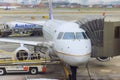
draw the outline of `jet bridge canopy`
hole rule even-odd
[[[76,22],[77,23],[81,26],[79,27],[82,28],[86,31],[88,35],[91,40],[92,44],[92,57],[111,57],[115,56],[120,55],[120,18],[113,17],[109,16],[111,17],[98,17],[98,16],[95,18],[84,18]]]

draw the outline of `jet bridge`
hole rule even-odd
[[[91,40],[92,44],[92,55],[90,56],[95,57],[112,57],[120,55],[120,18],[113,17],[109,16],[111,17],[97,17],[99,16],[92,18],[83,18],[77,21],[76,24],[77,22],[80,26],[81,29],[82,27],[85,31],[86,29],[86,31],[88,35]]]

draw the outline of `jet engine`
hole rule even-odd
[[[110,60],[110,57],[98,57],[96,58],[98,61],[105,62]]]
[[[30,52],[26,47],[22,46],[18,48],[14,51],[15,56],[14,54],[15,58],[15,60],[28,60],[30,57],[31,52],[30,54]]]

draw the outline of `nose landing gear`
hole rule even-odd
[[[76,77],[77,73],[77,67],[75,66],[70,66],[71,71],[71,75],[69,77],[71,78],[68,80],[78,80],[76,79],[77,75]]]
[[[68,66],[64,66],[64,70],[67,78],[67,80],[77,80],[76,78],[77,76],[76,77],[77,73],[77,67],[75,66],[69,66],[69,69]]]

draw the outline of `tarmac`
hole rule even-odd
[[[106,62],[100,62],[95,59],[96,58],[91,58],[91,59],[88,64],[89,65],[80,65],[77,72],[77,80],[120,80],[120,56],[116,56],[118,57],[111,58],[111,60]],[[1,76],[0,75],[0,80],[24,80],[31,78],[52,78],[61,80],[65,80],[65,74],[63,68],[64,67],[60,64],[56,64],[54,65],[47,65],[47,72],[44,74],[31,75],[29,74],[8,74]],[[2,22],[18,20],[32,20],[31,17],[31,16],[35,16],[35,20],[46,20],[48,19],[43,19],[42,16],[47,15],[49,14],[46,14],[18,14],[16,15],[12,14],[8,15],[4,14],[0,14],[1,18],[0,16],[0,21]],[[81,17],[92,16],[100,16],[103,14],[72,14],[74,15],[68,14],[69,15],[65,14],[55,14],[55,18],[59,19],[72,21],[80,19]],[[19,47],[19,44],[4,43],[0,43],[0,49],[12,52],[17,48],[15,47]],[[41,37],[8,37],[6,38],[13,39],[26,40],[37,41],[41,41],[45,40]],[[109,14],[110,17],[112,14]],[[117,15],[117,17],[118,16],[120,15]],[[115,15],[116,16],[115,14],[112,15]]]

